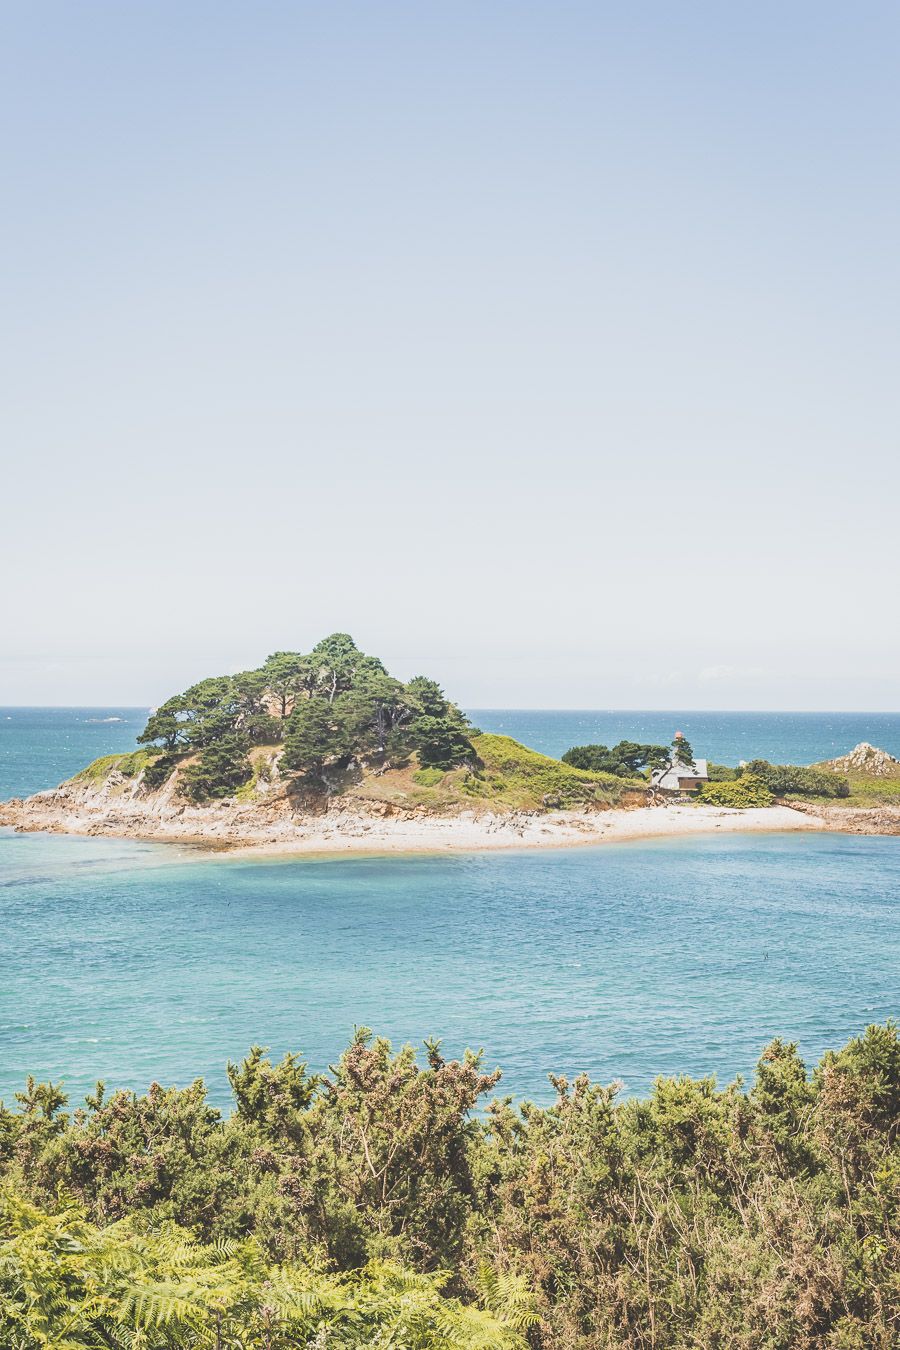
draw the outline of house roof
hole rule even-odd
[[[653,771],[651,778],[652,785],[663,789],[674,790],[680,790],[682,779],[708,779],[708,765],[706,759],[695,759],[691,765],[684,764],[670,765],[665,768]]]

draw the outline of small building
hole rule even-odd
[[[686,793],[694,791],[709,781],[707,759],[695,759],[691,764],[671,763],[663,768],[654,770],[651,776],[651,784],[653,788],[663,792]]]
[[[651,775],[651,786],[658,791],[672,793],[689,793],[695,791],[709,780],[708,773],[708,763],[706,759],[694,759],[690,762],[676,761],[673,755],[667,765],[653,771]],[[673,745],[684,740],[682,732],[676,732]]]

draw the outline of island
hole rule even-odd
[[[736,768],[700,760],[679,731],[668,747],[627,742],[573,747],[558,761],[500,735],[480,732],[432,678],[396,679],[379,659],[362,652],[348,634],[333,633],[307,652],[278,651],[256,669],[202,680],[153,710],[133,752],[101,757],[58,787],[0,805],[0,824],[20,830],[135,837],[268,852],[410,851],[564,845],[678,833],[737,830],[832,830],[900,834],[900,762],[872,746],[860,745],[847,758],[816,766],[774,765],[759,759]]]

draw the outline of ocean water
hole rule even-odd
[[[0,707],[0,801],[25,796],[54,786],[100,756],[134,750],[137,738],[147,721],[148,708],[48,708]]]
[[[0,1096],[10,1099],[28,1073],[62,1082],[76,1099],[102,1077],[111,1086],[207,1080],[214,1102],[229,1104],[224,1067],[258,1041],[279,1054],[290,1048],[324,1069],[361,1023],[399,1042],[440,1035],[449,1054],[483,1046],[487,1065],[504,1069],[501,1091],[548,1101],[547,1072],[586,1073],[643,1094],[658,1073],[750,1074],[762,1047],[774,1034],[797,1040],[808,1060],[900,1010],[900,839],[820,835],[709,836],[578,849],[439,857],[237,860],[159,844],[0,832]],[[4,796],[49,785],[98,753],[129,748],[144,710],[0,711]],[[578,717],[609,728],[606,714],[502,714],[490,726],[554,750]],[[718,755],[740,737],[738,725],[722,718]],[[821,758],[830,728],[823,722],[809,759]],[[683,715],[680,726],[699,746],[700,737]]]

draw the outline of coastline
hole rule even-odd
[[[826,817],[779,805],[741,810],[693,803],[590,811],[508,812],[463,811],[451,814],[385,813],[335,806],[322,814],[287,817],[285,813],[230,803],[205,808],[140,810],[95,794],[80,794],[74,802],[64,788],[23,800],[0,804],[0,823],[19,832],[58,833],[185,844],[228,856],[264,856],[470,852],[588,846],[642,839],[720,833],[819,831],[832,828]]]
[[[20,832],[43,832],[175,843],[230,856],[278,856],[422,853],[466,853],[512,849],[563,848],[702,834],[817,831],[900,836],[900,806],[846,806],[801,801],[741,809],[694,801],[647,804],[640,800],[608,807],[502,809],[484,804],[440,810],[348,794],[335,796],[320,810],[299,803],[279,785],[250,799],[231,798],[196,806],[179,797],[174,781],[153,793],[141,792],[140,785],[113,773],[101,782],[76,778],[31,797],[0,803],[0,824]]]

